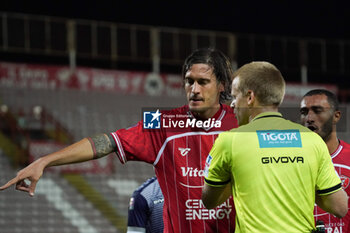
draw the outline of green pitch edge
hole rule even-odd
[[[110,221],[112,225],[122,232],[126,232],[126,221],[124,217],[117,212],[101,194],[97,191],[85,180],[83,176],[76,174],[66,174],[62,176],[72,185],[88,200]]]

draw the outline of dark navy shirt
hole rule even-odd
[[[128,228],[127,233],[162,233],[164,228],[163,223],[163,208],[164,198],[158,183],[156,177],[152,177],[146,181],[140,186],[135,190],[130,200],[129,206],[128,217]]]

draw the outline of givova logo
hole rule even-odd
[[[259,142],[260,148],[269,148],[288,147],[302,147],[301,138],[299,130],[256,130]]]
[[[161,114],[158,109],[157,111],[147,111],[143,112],[143,128],[146,129],[160,129],[161,127]]]

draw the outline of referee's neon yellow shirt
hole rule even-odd
[[[321,195],[330,194],[341,189],[341,182],[334,168],[326,145],[319,135],[300,125],[287,120],[283,119],[280,113],[272,112],[267,112],[258,115],[248,124],[220,134],[216,140],[207,160],[205,172],[206,176],[205,181],[210,186],[221,186],[231,181],[236,211],[236,232],[266,232],[270,233],[293,232],[310,232],[314,227],[313,211],[315,200],[315,192]]]

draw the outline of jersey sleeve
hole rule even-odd
[[[145,198],[139,193],[134,193],[130,200],[128,214],[128,233],[131,232],[145,232],[146,226],[147,226],[148,218],[150,212],[149,207]]]
[[[231,139],[227,133],[221,133],[216,140],[207,158],[205,166],[205,181],[208,185],[213,186],[221,186],[225,185],[230,182],[231,174],[231,153],[232,155],[231,148]]]
[[[337,191],[341,189],[342,188],[341,183],[339,176],[334,168],[333,164],[326,145],[322,142],[319,146],[319,156],[320,156],[318,160],[320,161],[316,183],[316,188],[317,194],[322,195],[328,195]]]
[[[111,134],[116,144],[117,148],[116,153],[119,159],[123,164],[130,160],[139,161],[143,161],[148,163],[152,163],[155,161],[156,157],[161,145],[162,137],[162,133],[161,129],[143,129],[143,124],[141,120],[140,122],[134,126],[129,128],[117,130],[116,132],[112,132]]]

